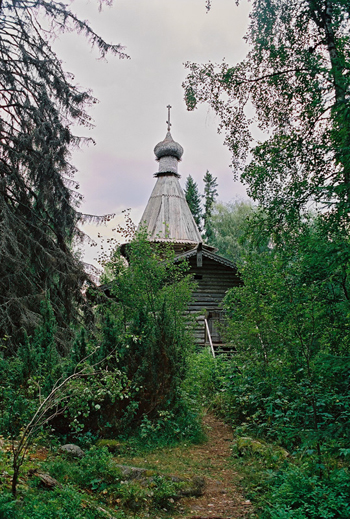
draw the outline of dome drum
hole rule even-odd
[[[154,176],[157,176],[161,174],[171,173],[177,175],[175,176],[181,177],[178,173],[178,159],[172,156],[164,156],[159,159],[158,158],[159,164],[159,170],[157,174]]]

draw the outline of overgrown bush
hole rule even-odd
[[[229,291],[225,299],[225,307],[228,315],[227,338],[234,346],[235,352],[224,378],[220,412],[234,425],[237,438],[233,450],[235,462],[245,474],[249,494],[260,506],[258,516],[269,519],[343,518],[348,517],[349,485],[348,462],[347,458],[350,433],[350,395],[349,270],[350,244],[348,235],[340,229],[329,229],[323,217],[304,217],[297,226],[286,227],[273,234],[269,250],[261,251],[251,249],[246,252],[240,266],[243,285]],[[250,236],[266,234],[267,222],[265,216],[257,214],[255,222],[251,221]],[[287,456],[278,456],[280,447],[287,449]]]
[[[323,477],[316,474],[315,468],[308,465],[300,466],[290,465],[274,477],[269,486],[269,490],[265,497],[264,501],[271,504],[265,505],[260,518],[267,519],[344,519],[350,516],[350,476],[348,471],[344,469],[335,470]]]
[[[26,493],[21,500],[14,500],[11,494],[4,492],[0,495],[0,515],[2,519],[52,519],[52,517],[66,519],[101,519],[101,511],[85,496],[70,487],[56,488],[50,492],[44,491],[39,493],[31,492]],[[124,514],[116,512],[115,517],[123,518]]]
[[[67,344],[66,351],[57,346],[55,339],[56,323],[49,299],[42,303],[42,322],[32,337],[27,337],[14,354],[5,356],[6,348],[0,349],[0,433],[12,440],[13,474],[12,489],[15,495],[20,468],[24,461],[29,445],[49,422],[64,441],[72,439],[87,446],[99,436],[110,437],[120,434],[133,434],[149,446],[159,443],[173,443],[184,438],[198,440],[201,433],[198,416],[184,396],[181,386],[187,370],[187,361],[192,345],[192,340],[184,314],[191,295],[191,282],[186,273],[186,263],[175,264],[171,247],[150,245],[144,232],[139,232],[128,246],[128,266],[118,250],[113,253],[106,266],[110,273],[109,296],[97,308],[97,328],[93,334],[83,329],[77,336],[73,345]]]
[[[189,367],[187,375],[183,385],[183,390],[186,395],[187,399],[191,402],[193,407],[201,409],[210,410],[215,409],[218,414],[223,403],[222,395],[226,392],[231,370],[231,365],[227,363],[226,358],[219,356],[214,359],[211,352],[207,349],[203,349],[202,351],[193,353],[190,357],[189,362]]]
[[[320,223],[316,220],[308,222],[285,242],[264,253],[247,255],[246,262],[241,269],[244,286],[230,290],[225,302],[229,317],[228,333],[237,351],[233,364],[228,386],[230,398],[230,416],[234,422],[257,435],[262,435],[279,442],[289,449],[300,447],[319,451],[335,451],[346,447],[350,433],[349,381],[350,377],[350,336],[348,326],[350,310],[347,294],[347,281],[342,255],[350,253],[349,242],[345,236],[325,234]],[[331,251],[336,255],[331,258]]]
[[[187,267],[185,263],[175,264],[172,247],[164,244],[150,244],[144,231],[139,231],[127,247],[127,263],[118,248],[105,264],[109,276],[106,277],[106,289],[110,297],[99,306],[101,347],[101,355],[109,358],[107,365],[121,372],[125,385],[125,392],[113,407],[114,431],[120,432],[148,421],[160,423],[164,417],[183,412],[180,388],[186,373],[188,356],[192,346],[192,339],[184,313],[191,296],[191,279],[186,275]],[[108,421],[112,424],[112,415]]]

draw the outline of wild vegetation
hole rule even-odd
[[[337,251],[348,248],[348,236],[324,236],[323,221],[316,217],[305,218],[303,224],[293,236],[290,232],[279,236],[279,242],[265,252],[247,251],[240,264],[244,286],[229,291],[224,303],[228,314],[227,338],[234,346],[236,353],[229,372],[225,378],[225,391],[217,401],[217,410],[236,427],[237,441],[237,458],[249,459],[255,463],[261,457],[261,471],[255,467],[247,476],[251,478],[255,470],[260,476],[250,483],[252,495],[261,499],[262,517],[346,517],[348,513],[350,475],[348,470],[349,414],[349,312],[342,258]],[[271,444],[285,449],[285,454],[273,449]]]
[[[50,497],[36,491],[39,481],[36,476],[29,482],[28,470],[38,470],[29,461],[40,442],[56,451],[58,443],[73,441],[88,449],[100,438],[126,438],[132,435],[141,443],[157,444],[201,437],[198,413],[190,398],[182,388],[191,348],[190,336],[183,319],[183,310],[192,291],[183,266],[174,267],[169,250],[153,250],[141,232],[128,249],[129,269],[116,251],[105,266],[108,291],[95,290],[74,250],[77,241],[85,238],[78,225],[91,217],[79,213],[80,195],[74,177],[74,167],[69,161],[71,148],[85,141],[71,133],[72,124],[91,125],[86,108],[95,101],[89,92],[78,88],[51,47],[52,34],[75,30],[84,34],[91,45],[97,47],[102,57],[109,53],[126,58],[121,46],[109,44],[96,34],[86,21],[79,20],[67,6],[57,2],[4,1],[0,5],[1,117],[0,260],[0,379],[1,517],[52,517],[53,510],[62,509],[67,517],[98,517],[102,512],[81,497],[79,487],[89,493],[98,474],[105,482],[113,477],[124,492],[117,492],[114,498],[126,503],[128,492],[134,507],[138,494],[145,496],[140,485],[122,487],[123,478],[117,469],[110,469],[110,456],[103,450],[91,450],[81,468],[61,468],[63,474],[72,479],[72,486],[62,489],[59,482]],[[157,503],[174,494],[176,485],[154,474],[152,486],[160,491],[148,489]],[[110,219],[109,215],[97,219]]]
[[[185,86],[187,106],[192,109],[200,102],[208,102],[218,114],[238,172],[242,174],[255,205],[240,202],[214,206],[217,179],[206,173],[204,219],[196,184],[188,182],[186,195],[192,198],[206,241],[237,264],[244,284],[229,291],[224,302],[227,318],[224,334],[233,351],[231,358],[214,359],[205,351],[197,353],[192,345],[190,323],[183,317],[193,286],[185,263],[174,263],[171,247],[151,246],[141,229],[129,245],[102,259],[105,271],[102,287],[82,286],[88,278],[73,251],[74,241],[82,236],[76,225],[85,217],[79,213],[69,157],[70,146],[79,142],[70,132],[70,121],[90,123],[84,107],[94,100],[74,86],[51,49],[37,18],[42,10],[56,29],[79,29],[104,53],[110,51],[123,57],[121,46],[109,46],[62,4],[22,1],[1,2],[1,138],[0,397],[0,515],[6,519],[50,519],[58,511],[66,518],[173,516],[176,502],[188,488],[188,481],[156,469],[158,452],[175,452],[203,439],[201,413],[208,408],[234,427],[231,465],[244,476],[245,491],[254,504],[254,516],[269,519],[344,519],[350,515],[349,432],[350,417],[349,244],[349,81],[350,73],[349,8],[347,0],[281,0],[253,3],[248,39],[251,46],[247,59],[237,65],[191,64]],[[253,142],[245,108],[249,99],[256,111],[256,122],[267,132],[265,142]],[[130,477],[135,459],[139,463],[148,453],[153,459],[138,479]],[[60,447],[70,441],[84,449],[86,455],[75,454]],[[196,485],[191,483],[189,492],[198,492]]]
[[[258,516],[272,518],[348,517],[349,513],[349,371],[349,191],[348,169],[349,165],[349,82],[350,44],[348,3],[341,0],[279,1],[253,3],[247,37],[250,48],[247,58],[233,67],[227,63],[187,64],[189,74],[184,84],[187,107],[192,110],[201,102],[209,103],[220,119],[219,131],[225,131],[225,141],[231,151],[236,175],[241,174],[257,207],[250,215],[241,238],[235,227],[229,251],[236,256],[244,285],[228,292],[225,302],[228,318],[227,336],[237,352],[229,373],[224,378],[225,389],[218,398],[217,410],[235,425],[238,436],[235,449],[237,461],[243,460],[251,495],[259,501]],[[263,142],[254,142],[246,107],[248,102],[255,108],[254,122],[267,134]],[[218,222],[216,242],[226,255],[228,248],[220,234],[229,208],[219,209],[223,217]],[[285,456],[274,449],[274,444],[286,449]],[[233,211],[238,221],[239,213],[236,206]]]

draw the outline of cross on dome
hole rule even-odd
[[[170,118],[170,109],[172,108],[171,105],[169,105],[167,106],[168,110],[168,120],[166,122],[168,126],[167,130],[168,130],[169,133],[171,125]]]
[[[171,173],[178,175],[177,170],[177,165],[178,161],[180,161],[184,151],[181,145],[173,140],[170,131],[171,124],[170,119],[170,113],[171,105],[168,105],[167,108],[168,109],[167,132],[165,139],[157,144],[154,151],[156,158],[159,162],[159,169],[158,174]]]

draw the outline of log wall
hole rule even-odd
[[[196,323],[194,330],[195,342],[198,344],[205,344],[205,331],[204,318],[210,316],[220,310],[222,301],[228,289],[242,284],[236,269],[225,265],[212,259],[208,258],[203,255],[203,263],[202,267],[197,267],[197,261],[195,256],[188,259],[190,266],[189,274],[192,274],[197,286],[193,293],[192,300],[188,308],[189,314],[201,314],[196,316]]]

